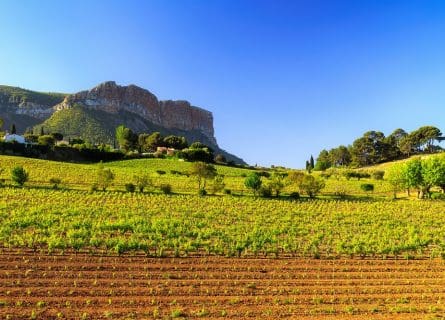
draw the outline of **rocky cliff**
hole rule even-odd
[[[92,109],[114,114],[124,111],[136,114],[144,119],[149,121],[154,124],[169,129],[177,129],[187,131],[195,130],[200,131],[211,141],[216,145],[216,140],[214,137],[213,120],[213,116],[211,112],[197,107],[191,106],[189,102],[181,100],[177,101],[168,100],[166,101],[159,101],[155,95],[144,89],[134,85],[124,86],[119,86],[114,81],[110,81],[101,84],[90,90],[77,93],[66,97],[64,101],[54,107],[54,111],[60,111],[78,105]]]
[[[46,132],[59,132],[68,137],[81,137],[88,141],[95,143],[114,143],[114,129],[122,124],[130,128],[137,133],[158,131],[165,135],[178,135],[186,137],[190,143],[199,141],[213,148],[215,152],[225,155],[227,159],[239,163],[245,163],[242,159],[228,153],[218,146],[214,133],[212,112],[193,106],[188,101],[180,100],[171,100],[159,101],[157,97],[149,91],[134,85],[120,86],[111,80],[88,90],[69,95],[57,93],[42,93],[9,86],[0,86],[0,116],[5,122],[3,129],[7,129],[14,123],[19,133],[23,133],[28,127],[38,129],[43,126]]]

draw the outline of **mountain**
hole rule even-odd
[[[221,152],[229,161],[244,164],[243,160],[221,149],[218,145],[214,135],[213,116],[211,112],[195,106],[184,100],[171,100],[159,101],[157,97],[147,90],[134,85],[121,86],[112,81],[107,81],[89,90],[83,91],[73,94],[49,93],[42,93],[9,86],[0,86],[0,117],[5,120],[4,128],[8,128],[14,122],[19,133],[23,133],[27,128],[34,128],[39,130],[43,125],[45,132],[60,132],[66,137],[80,137],[95,143],[104,142],[113,144],[115,128],[122,124],[130,128],[137,133],[158,131],[165,135],[171,134],[185,136],[189,142],[199,141],[214,149],[216,154]]]

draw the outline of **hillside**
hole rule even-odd
[[[214,135],[213,116],[211,112],[195,106],[184,100],[167,100],[161,101],[153,94],[147,90],[134,85],[120,86],[111,80],[88,90],[69,95],[58,93],[44,93],[7,86],[0,86],[0,117],[5,121],[4,126],[6,130],[14,123],[19,134],[30,128],[37,129],[40,133],[40,127],[44,127],[45,132],[60,132],[66,137],[81,137],[85,140],[95,143],[114,143],[114,135],[116,126],[123,124],[137,133],[151,133],[157,131],[164,135],[177,135],[186,137],[189,143],[198,141],[207,145],[215,150],[215,154],[223,154],[228,161],[233,161],[240,164],[246,164],[241,158],[231,154],[220,148]]]
[[[48,93],[38,92],[10,86],[0,85],[0,116],[4,121],[4,128],[8,129],[14,123],[20,133],[24,132],[26,129],[34,126],[46,119],[52,112],[52,107],[57,104],[62,102],[67,95],[62,93]]]

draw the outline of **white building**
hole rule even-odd
[[[25,144],[25,138],[23,136],[15,134],[6,134],[4,137],[4,141],[7,142],[14,142],[14,141],[18,143]]]

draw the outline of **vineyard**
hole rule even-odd
[[[445,311],[443,302],[445,279],[445,220],[442,201],[405,199],[393,201],[386,181],[367,179],[377,187],[373,195],[359,190],[361,181],[327,178],[324,194],[317,199],[255,198],[244,187],[244,179],[250,171],[246,169],[217,166],[218,173],[224,175],[227,187],[237,191],[229,194],[197,196],[197,181],[189,176],[190,163],[171,160],[148,159],[105,163],[116,175],[114,183],[107,191],[92,191],[90,187],[96,176],[98,164],[72,164],[2,156],[0,162],[4,184],[0,189],[0,319],[176,319],[197,318],[268,319],[288,318],[315,319],[362,319],[366,317],[381,319],[438,319]],[[168,183],[173,186],[173,194],[163,194],[157,190],[138,192],[125,192],[124,184],[135,174],[149,174],[155,184]],[[8,173],[16,165],[24,166],[31,177],[24,187],[13,186]],[[350,193],[359,196],[343,199],[329,196],[339,185]],[[54,189],[49,180],[54,177],[62,179],[61,185]]]

